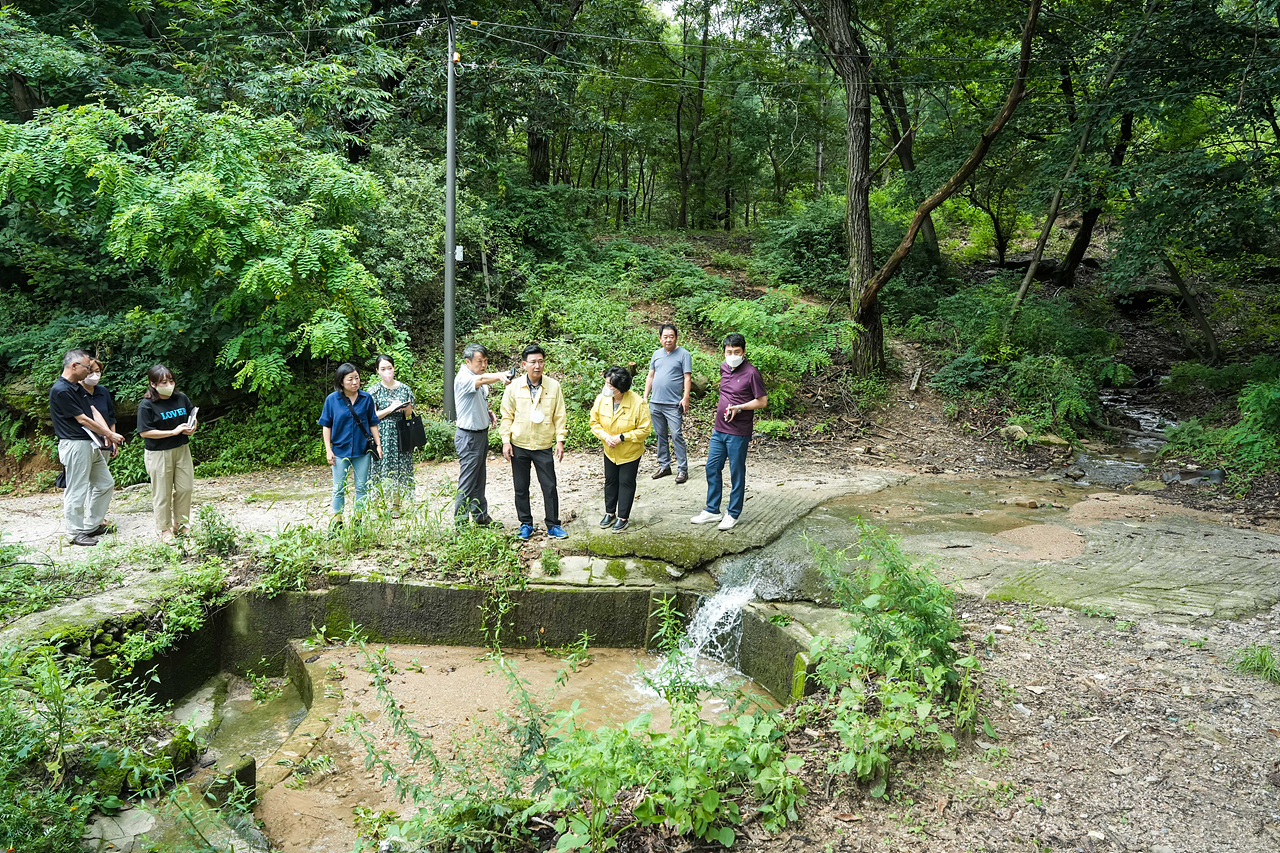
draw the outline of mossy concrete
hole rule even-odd
[[[777,538],[791,524],[821,504],[836,497],[853,494],[871,494],[910,479],[910,475],[871,469],[820,480],[796,478],[765,480],[753,476],[748,463],[747,498],[742,516],[731,531],[719,531],[716,524],[692,525],[689,519],[704,510],[707,490],[704,468],[691,468],[688,483],[676,485],[673,477],[644,481],[631,514],[629,531],[619,535],[591,524],[572,524],[565,547],[607,557],[636,557],[656,560],[684,568],[698,567],[729,554],[738,554],[762,547]],[[725,495],[721,505],[723,511],[728,499],[726,475]],[[603,505],[603,492],[598,501]]]
[[[767,605],[752,602],[742,610],[742,635],[739,650],[740,669],[784,704],[813,691],[817,687],[810,677],[814,671],[808,655],[811,638],[806,630],[795,622],[785,626],[768,621],[775,609]]]

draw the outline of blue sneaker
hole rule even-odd
[[[553,539],[563,539],[567,538],[569,534],[559,525],[553,525],[548,528],[547,533],[548,536]]]
[[[532,524],[522,524],[517,534],[517,538],[523,541],[528,541],[533,534],[534,528]]]

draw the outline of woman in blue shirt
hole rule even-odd
[[[366,501],[370,468],[372,459],[371,446],[374,454],[381,457],[381,442],[378,426],[379,421],[372,397],[361,389],[360,377],[356,367],[349,363],[343,363],[336,371],[333,392],[326,398],[320,419],[327,460],[333,471],[333,490],[332,508],[335,523],[340,525],[345,501],[345,489],[347,470],[352,472],[355,488],[355,511],[358,516]]]

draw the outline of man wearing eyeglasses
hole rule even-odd
[[[62,373],[49,392],[50,409],[58,445],[59,459],[66,471],[66,486],[63,505],[66,528],[72,544],[83,546],[94,546],[107,527],[104,521],[114,491],[114,483],[105,455],[99,451],[90,433],[103,438],[103,444],[123,442],[124,437],[108,426],[103,418],[93,418],[90,413],[89,397],[81,383],[91,371],[91,356],[85,351],[77,349],[65,353]]]

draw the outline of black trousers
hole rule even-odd
[[[606,455],[604,459],[605,475],[605,513],[622,518],[629,518],[636,492],[638,468],[641,460],[638,458],[630,462],[619,464],[614,463]]]
[[[554,449],[530,450],[513,445],[511,459],[516,509],[521,524],[533,524],[530,500],[530,464],[536,471],[544,502],[545,523],[548,527],[560,525],[556,474],[554,466]]]

